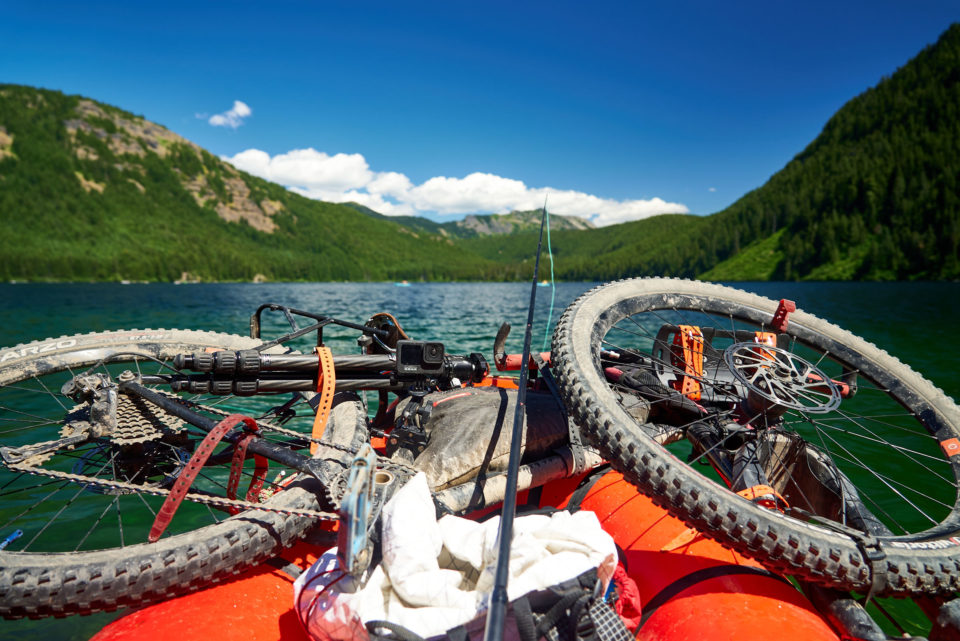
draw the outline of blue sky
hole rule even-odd
[[[604,225],[667,211],[717,212],[766,181],[818,134],[829,117],[845,102],[896,70],[960,18],[960,2],[952,1],[801,2],[414,2],[32,2],[12,1],[0,13],[0,80],[81,94],[145,116],[247,170],[272,179],[306,195],[327,200],[356,200],[389,214],[411,213],[448,221],[473,212],[496,212],[538,206],[547,194],[551,212],[584,216]]]

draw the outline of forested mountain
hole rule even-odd
[[[468,217],[455,223],[438,223],[418,217],[386,217],[357,204],[331,204],[310,200],[238,170],[163,127],[122,110],[86,98],[22,86],[0,85],[0,279],[276,280],[525,279],[530,276],[539,218],[536,212]],[[552,217],[553,265],[556,278],[597,280],[637,275],[677,275],[718,279],[957,279],[960,273],[960,25],[953,25],[933,44],[892,75],[842,106],[815,140],[766,183],[712,217],[666,215],[594,230],[580,219]]]
[[[419,217],[389,218],[355,204],[343,205],[314,201],[238,170],[172,132],[141,117],[89,99],[30,87],[0,84],[0,280],[287,280],[500,279],[516,277],[515,267],[484,258],[455,244],[455,238],[483,233],[458,223],[439,224]],[[530,214],[480,218],[520,225]],[[578,227],[555,216],[555,226]]]
[[[703,233],[718,239],[715,255],[699,255],[687,249],[683,272],[700,274],[711,267],[716,259],[731,258],[754,242],[745,265],[721,266],[708,274],[715,278],[836,279],[955,279],[960,277],[960,33],[960,24],[954,24],[933,44],[892,75],[847,103],[829,120],[818,137],[761,188],[749,193],[729,208],[711,218]],[[762,251],[753,251],[763,242]]]
[[[193,279],[241,279],[352,280],[502,278],[502,267],[454,247],[451,240],[440,234],[418,233],[390,220],[374,220],[346,206],[313,201],[239,171],[167,129],[125,111],[84,98],[27,87],[6,85],[0,88],[0,279],[135,279],[158,280]]]

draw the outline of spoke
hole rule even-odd
[[[926,468],[921,461],[917,460],[912,455],[939,463],[949,465],[948,461],[943,458],[912,449],[892,442],[880,436],[865,424],[858,421],[851,415],[847,415],[842,412],[839,412],[847,421],[863,430],[868,434],[863,434],[824,422],[822,423],[824,427],[828,427],[836,431],[845,433],[855,437],[881,444],[893,448],[906,455],[909,460],[918,465],[923,466],[930,471],[933,472],[930,468]],[[918,436],[918,432],[906,430],[913,436]],[[806,420],[814,422],[811,418]],[[821,423],[820,421],[816,421],[817,425]],[[886,423],[881,422],[881,425],[886,425]],[[890,424],[889,427],[895,427]]]
[[[42,423],[51,424],[51,425],[57,423],[50,418],[51,417],[37,415],[29,412],[18,410],[11,408],[2,408],[7,412],[18,415],[34,419]]]
[[[43,526],[23,548],[23,552],[38,539],[59,517],[85,490],[85,486],[82,486],[72,497],[63,504],[60,508]]]
[[[124,537],[122,520],[120,511],[119,494],[118,494],[112,503],[116,505],[116,509],[118,522],[118,528],[120,536],[120,547],[124,547]],[[111,466],[114,479],[119,478],[118,471],[116,465],[115,458],[111,460]],[[110,506],[108,505],[104,511],[104,515]],[[104,518],[102,514],[100,518]]]
[[[144,504],[148,511],[150,511],[153,516],[156,517],[156,512],[146,499],[146,497],[142,493],[138,492],[134,494],[144,503]],[[118,516],[119,518],[119,513]]]
[[[953,504],[948,503],[936,497],[921,491],[917,488],[887,475],[876,473],[877,476],[900,488],[939,506],[949,510],[953,508]],[[858,460],[837,454],[833,454],[838,459],[864,470],[871,470],[865,464]],[[919,512],[935,523],[936,521],[914,506]]]
[[[857,419],[869,419],[871,423],[874,423],[880,426],[896,430],[908,434],[913,437],[929,438],[936,441],[936,439],[927,432],[921,432],[914,428],[908,427],[887,421],[877,420],[881,418],[908,418],[915,424],[922,425],[916,415],[908,413],[900,414],[884,414],[875,416],[861,415],[857,415]],[[820,420],[849,421],[866,428],[852,418],[853,414],[848,414],[840,410],[836,410],[840,417],[829,418],[829,417]]]
[[[57,424],[49,421],[43,423],[27,424],[22,427],[19,427],[14,429],[4,430],[0,431],[0,434],[5,435],[13,434],[26,431],[35,430],[42,427],[46,427],[53,426]]]
[[[29,506],[24,510],[4,523],[0,530],[5,530],[18,520],[38,507],[50,498],[69,485],[69,481],[65,481],[60,484],[60,486],[35,503]]]
[[[781,381],[774,379],[769,380],[771,389],[775,387],[783,391],[784,395],[793,397],[788,400],[796,404],[800,404],[799,398],[805,400],[816,406],[822,406],[823,404],[818,398],[804,393],[802,389],[798,389],[791,385],[787,385]],[[822,395],[820,396],[825,396],[829,400],[832,395]]]
[[[890,448],[894,449],[903,454],[912,462],[933,473],[937,474],[933,469],[928,467],[921,461],[912,456],[927,459],[932,462],[949,466],[949,462],[941,457],[936,456],[900,445],[887,440],[864,428],[869,434],[869,435],[850,430],[822,421],[810,419],[810,422],[822,427],[866,441],[883,445]],[[941,479],[952,484],[953,480],[940,476]]]
[[[226,491],[227,485],[223,482],[210,476],[207,472],[204,472],[199,473],[197,478],[202,479],[219,488]]]
[[[927,514],[895,487],[898,483],[878,473],[870,467],[859,461],[854,454],[837,441],[824,432],[820,432],[839,448],[846,456],[840,456],[838,457],[865,471],[878,480],[892,492],[898,496],[921,515],[936,525],[938,522]],[[917,491],[913,488],[907,488],[929,500],[936,501],[933,497],[928,497]],[[832,456],[839,456],[836,452],[828,449]]]
[[[900,526],[897,520],[877,501],[871,495],[865,495],[866,500],[872,504],[875,510],[878,510],[886,517],[885,524],[896,524],[900,529],[902,533],[906,533],[904,528]],[[824,440],[825,433],[815,428],[817,434],[821,445],[820,451],[831,463],[834,469],[838,470],[838,473],[842,473],[834,462],[834,455],[827,446]],[[837,456],[840,460],[852,463],[856,467],[860,467],[859,462],[849,461],[843,457]],[[842,521],[843,525],[847,523],[846,512],[846,503],[844,500],[844,511]],[[863,518],[862,512],[858,509],[855,511]],[[858,490],[856,495],[860,496],[861,492]]]
[[[37,540],[59,517],[67,508],[75,502],[77,498],[87,490],[87,485],[81,485],[77,492],[67,501],[59,509],[35,535],[26,546],[22,549],[25,550]],[[113,457],[109,462],[104,464],[97,472],[94,476],[99,475],[107,466],[113,462]]]
[[[78,552],[91,533],[96,529],[107,513],[112,508],[114,504],[118,504],[119,495],[117,495],[112,502],[108,503],[99,516],[93,523],[74,548],[74,552]]]
[[[904,454],[906,458],[919,467],[939,480],[946,484],[956,488],[957,484],[955,480],[945,475],[920,461],[915,459],[909,455],[911,451],[891,443],[878,439],[872,438],[852,432],[825,425],[821,427],[828,427],[836,431],[856,437],[869,442],[884,444],[899,451]],[[948,464],[944,460],[934,458],[922,453],[912,452],[919,455],[930,458],[939,463]],[[818,424],[818,427],[822,426]]]
[[[61,482],[61,481],[55,479],[51,479],[46,481],[18,488],[5,492],[0,493],[0,497],[11,496],[23,492],[27,492],[32,490],[49,486]],[[22,477],[33,477],[30,475],[26,475],[25,473],[21,473],[2,487],[5,488],[15,481]]]
[[[46,392],[46,393],[56,401],[65,412],[69,410],[62,402],[57,394],[53,394],[49,389],[45,383],[37,377],[33,376],[33,380],[37,382]]]
[[[120,536],[120,546],[125,548],[125,540],[122,517],[121,512],[119,498],[121,497],[118,495],[115,500],[116,510],[118,525],[118,529]]]
[[[919,435],[932,438],[929,433],[919,432],[915,429],[904,427],[895,423],[891,423],[880,421],[880,419],[909,418],[914,423],[918,422],[915,414],[908,412],[898,412],[894,413],[870,414],[857,414],[858,418],[865,419],[882,424],[887,427],[898,429],[912,435]],[[835,421],[844,421],[849,420],[846,416],[832,417],[827,416],[820,419],[822,421],[834,420]]]
[[[45,396],[55,396],[46,386],[35,377],[32,378],[45,389],[36,389],[38,388],[24,386],[18,383],[28,382],[26,380],[8,384],[0,387],[0,389],[7,390],[13,390],[30,394]]]

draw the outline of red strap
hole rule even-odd
[[[247,457],[246,453],[248,444],[257,434],[248,430],[235,446],[230,475],[227,486],[227,498],[235,500],[244,462]],[[269,464],[266,458],[261,455],[254,455],[255,467],[246,496],[247,501],[257,501],[261,492]],[[241,511],[239,507],[231,506],[226,509],[233,516]]]
[[[255,419],[238,414],[232,414],[223,419],[210,431],[197,448],[175,482],[171,491],[158,512],[148,537],[148,542],[156,542],[161,536],[170,522],[193,482],[217,445],[226,433],[238,423],[242,421],[251,429],[257,430]]]

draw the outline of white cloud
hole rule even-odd
[[[366,185],[367,191],[374,194],[389,196],[400,199],[403,199],[407,197],[412,187],[412,183],[408,177],[402,174],[395,172],[383,172],[377,174],[373,180]]]
[[[483,211],[503,212],[513,209],[534,209],[537,205],[528,208],[523,203],[529,199],[530,192],[523,182],[485,173],[474,173],[462,178],[435,177],[410,190],[410,202],[418,210],[431,210],[446,214],[459,214]]]
[[[331,156],[312,148],[295,150],[271,157],[265,152],[255,149],[249,149],[226,159],[239,168],[250,173],[298,190],[312,197],[317,197],[321,194],[339,193],[354,189],[364,188],[377,177],[371,172],[364,157],[359,154],[338,154]],[[315,192],[318,196],[311,196]]]
[[[386,215],[420,215],[428,213],[447,215],[474,213],[507,213],[513,210],[531,210],[541,207],[546,196],[551,213],[586,218],[599,227],[643,218],[664,213],[690,213],[686,206],[656,198],[644,200],[621,200],[607,199],[578,191],[528,187],[521,181],[477,171],[462,178],[435,176],[416,186],[406,175],[396,172],[373,172],[361,154],[337,154],[332,156],[308,147],[272,156],[262,150],[250,149],[224,159],[243,170],[281,184],[307,197],[330,202],[357,202]]]
[[[716,188],[714,187],[709,187],[708,190],[710,192],[716,192]]]
[[[232,109],[225,112],[209,117],[208,122],[210,125],[228,127],[235,129],[239,127],[243,123],[244,119],[251,115],[252,111],[248,105],[241,101],[235,100]]]

